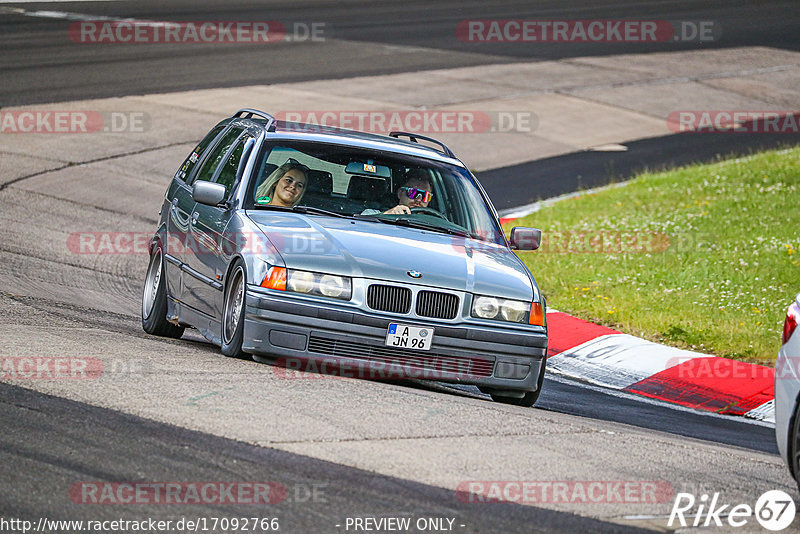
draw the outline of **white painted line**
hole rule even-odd
[[[584,190],[565,194],[517,207],[504,209],[498,212],[499,217],[508,218],[518,218],[526,216],[536,212],[545,207],[549,207],[557,202],[603,191],[609,189],[623,187],[628,184],[630,180]],[[748,155],[729,160],[725,160],[726,162],[735,163],[745,162],[752,159],[756,155]],[[793,149],[784,149],[777,152],[779,154],[789,153]]]
[[[19,4],[36,3],[40,4],[61,3],[72,3],[95,2],[112,2],[129,1],[127,0],[43,0],[0,0],[0,4]]]
[[[769,422],[775,425],[775,401],[773,399],[744,414],[744,417]]]
[[[551,206],[557,202],[589,194],[597,193],[603,190],[625,186],[628,182],[620,182],[612,184],[561,195],[514,208],[509,208],[498,212],[500,217],[509,218],[523,217],[533,213],[545,207]]]
[[[0,14],[5,13],[11,13],[30,17],[79,21],[94,22],[100,21],[107,22],[122,22],[135,23],[144,26],[150,26],[161,27],[167,25],[173,25],[177,22],[116,17],[60,11],[43,10],[29,11],[22,8],[6,7],[0,7]],[[308,38],[304,36],[291,35],[287,33],[280,42],[308,42]],[[118,1],[116,0],[107,0],[110,1]]]
[[[627,146],[621,144],[611,143],[612,144],[607,144],[595,146],[588,148],[589,151],[604,152],[623,152],[628,150]]]
[[[626,334],[607,334],[588,341],[576,347],[555,355],[548,359],[548,368],[600,385],[617,389],[622,389],[674,366],[696,358],[714,358],[708,355],[666,346]]]
[[[6,7],[8,8],[0,8],[0,13],[12,13],[30,17],[82,21],[99,21],[122,22],[136,22],[147,23],[164,24],[164,22],[144,20],[130,18],[114,17],[61,11],[41,10],[30,11],[20,8]]]

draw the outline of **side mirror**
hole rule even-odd
[[[515,227],[511,229],[510,240],[510,245],[513,250],[527,250],[531,251],[539,248],[541,241],[541,230],[536,228],[524,227]]]
[[[192,193],[193,200],[200,203],[212,206],[216,206],[222,202],[226,195],[226,189],[224,185],[205,181],[199,181],[194,183]]]

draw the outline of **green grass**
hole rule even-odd
[[[778,352],[785,309],[800,290],[800,147],[709,164],[692,166],[665,172],[643,174],[624,184],[555,203],[506,226],[534,226],[543,230],[543,245],[539,251],[519,253],[536,279],[550,307],[648,339],[683,348],[751,362],[771,364]]]

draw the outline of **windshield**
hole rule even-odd
[[[332,144],[293,142],[281,142],[267,145],[259,154],[247,192],[245,207],[251,209],[284,208],[312,214],[345,216],[462,235],[500,244],[504,243],[502,233],[469,172],[461,167],[426,159],[386,152]]]

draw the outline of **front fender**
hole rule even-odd
[[[229,221],[224,233],[229,253],[225,255],[225,262],[227,266],[223,283],[225,283],[235,260],[239,258],[244,262],[247,275],[247,284],[254,285],[260,285],[266,275],[268,268],[274,265],[285,266],[285,262],[278,250],[263,231],[244,214],[238,214]]]

